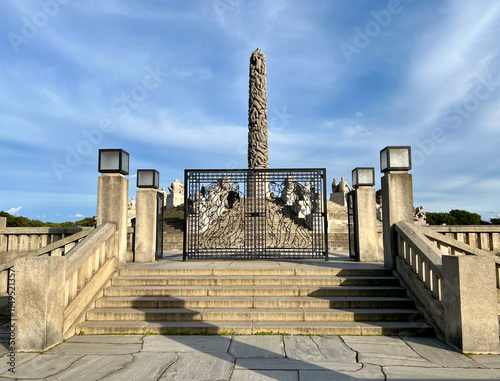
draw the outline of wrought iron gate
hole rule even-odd
[[[357,216],[355,212],[356,198],[356,194],[355,190],[348,192],[347,197],[348,223],[349,243],[349,255],[351,259],[359,260],[359,253],[357,240],[356,221]]]
[[[184,259],[242,259],[315,258],[328,259],[326,187],[326,169],[263,169],[261,170],[185,170],[185,180]]]
[[[163,216],[164,195],[160,192],[157,192],[157,203],[156,208],[157,206],[156,225],[156,240],[155,259],[161,259],[163,255]]]

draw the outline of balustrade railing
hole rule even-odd
[[[64,326],[63,331],[66,335],[74,325],[78,323],[84,313],[90,306],[92,302],[117,268],[117,259],[114,252],[115,244],[115,236],[116,226],[112,224],[106,224],[98,227],[67,255],[66,271],[65,294]]]
[[[441,225],[439,226],[426,226],[427,229],[479,249],[496,253],[500,252],[500,226],[493,225],[477,226],[470,226],[466,225],[456,226],[447,226]]]

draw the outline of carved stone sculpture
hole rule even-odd
[[[339,192],[338,187],[339,183],[338,185],[337,180],[338,179],[334,178],[332,184],[332,193],[334,193]]]
[[[175,179],[168,188],[168,189],[171,193],[172,194],[184,194],[184,187],[181,183],[179,179]]]
[[[248,165],[249,169],[264,169],[269,168],[268,159],[268,133],[267,110],[266,58],[260,49],[256,49],[252,54],[250,61],[249,101],[249,118],[248,147]]]
[[[135,197],[132,197],[130,202],[128,204],[128,210],[135,210],[136,208],[136,202]]]
[[[351,188],[345,180],[344,177],[341,177],[341,180],[338,186],[338,192],[341,192],[346,193],[350,191],[351,189]]]
[[[420,207],[414,207],[414,220],[416,224],[421,225],[426,225],[426,212],[423,211],[424,207],[422,206],[418,206]]]

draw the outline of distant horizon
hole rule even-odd
[[[380,189],[379,153],[385,146],[412,145],[414,202],[426,212],[448,212],[454,208],[480,214],[485,221],[500,217],[500,173],[496,159],[500,137],[500,49],[497,38],[500,22],[500,2],[493,0],[474,2],[462,0],[380,0],[338,1],[258,0],[250,2],[228,0],[179,2],[152,0],[145,3],[119,0],[76,2],[54,0],[37,2],[22,0],[4,3],[0,21],[1,38],[0,87],[0,159],[4,164],[0,169],[0,210],[48,222],[74,221],[95,215],[97,200],[97,157],[99,148],[122,148],[130,153],[130,175],[135,175],[137,168],[154,168],[160,172],[160,186],[166,189],[175,178],[183,181],[184,168],[247,168],[249,57],[257,47],[266,55],[268,93],[269,163],[272,168],[327,168],[327,186],[343,175],[350,185],[353,167],[376,167],[376,189]],[[136,195],[135,179],[130,176],[129,198]]]

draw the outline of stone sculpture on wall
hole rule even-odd
[[[249,105],[249,121],[248,144],[248,169],[264,169],[269,168],[268,159],[268,133],[267,110],[266,58],[260,49],[256,49],[252,54],[250,61]]]
[[[425,225],[427,224],[426,219],[426,212],[423,211],[424,207],[422,206],[418,206],[420,207],[414,207],[414,220],[416,224],[421,225]]]

